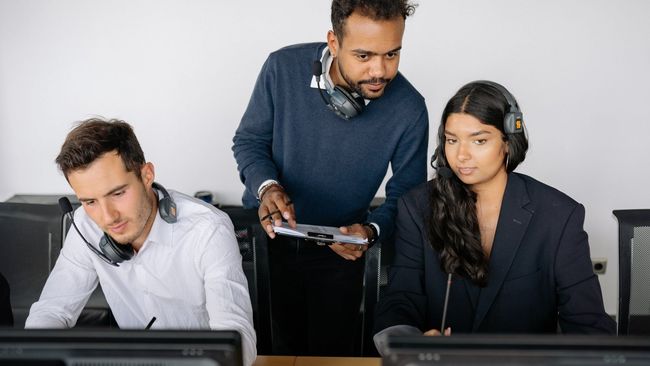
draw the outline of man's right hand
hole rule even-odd
[[[262,226],[269,237],[273,239],[276,235],[273,229],[273,225],[278,226],[282,225],[282,219],[284,218],[291,227],[295,228],[296,224],[295,213],[293,205],[289,197],[284,190],[279,184],[274,184],[262,192],[260,199],[260,205],[258,211],[258,215]]]

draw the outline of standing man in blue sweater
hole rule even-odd
[[[341,227],[341,232],[368,238],[371,245],[388,237],[392,232],[397,198],[414,186],[426,180],[426,159],[428,136],[428,116],[424,99],[398,70],[406,17],[412,14],[416,7],[405,0],[333,0],[331,10],[332,30],[327,33],[327,43],[314,43],[289,46],[272,53],[263,65],[248,106],[235,135],[233,149],[241,179],[246,187],[243,198],[244,207],[257,207],[261,223],[272,240],[270,244],[273,344],[274,354],[311,355],[352,355],[357,338],[358,319],[364,268],[363,252],[369,247],[338,243],[321,247],[316,242],[276,236],[271,224],[279,225],[284,218],[291,226],[300,223]],[[386,202],[369,213],[369,207],[390,166],[393,174],[386,186]]]

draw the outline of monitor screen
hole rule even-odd
[[[501,335],[471,334],[445,337],[428,337],[424,336],[408,337],[389,337],[388,342],[389,352],[384,356],[382,364],[386,366],[463,365],[476,365],[480,366],[495,365],[612,365],[620,364],[629,365],[650,365],[650,338],[640,337],[545,335]]]
[[[64,330],[36,330],[0,329],[0,366],[14,365],[23,366],[29,365],[102,366],[169,366],[173,365],[184,366],[242,366],[241,336],[236,331],[190,331],[148,330],[90,329],[75,328]]]

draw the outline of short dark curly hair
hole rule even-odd
[[[342,41],[344,34],[344,28],[346,19],[354,12],[356,11],[363,15],[371,18],[375,20],[389,20],[401,15],[405,19],[414,13],[418,4],[412,4],[407,0],[333,0],[331,8],[331,19],[333,30],[338,39]]]
[[[146,162],[144,154],[131,126],[124,121],[116,119],[106,120],[99,118],[92,118],[80,122],[74,129],[69,132],[59,154],[55,160],[59,168],[67,179],[70,172],[75,170],[84,169],[97,159],[107,152],[116,151],[120,156],[128,172],[136,171],[136,176],[141,179],[139,171]]]

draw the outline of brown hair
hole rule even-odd
[[[124,121],[116,119],[106,120],[99,118],[92,118],[81,122],[72,130],[68,134],[55,161],[67,179],[70,172],[79,169],[83,169],[107,152],[115,151],[121,158],[128,172],[137,171],[146,163],[143,152],[131,126]],[[140,174],[135,175],[141,180]]]

